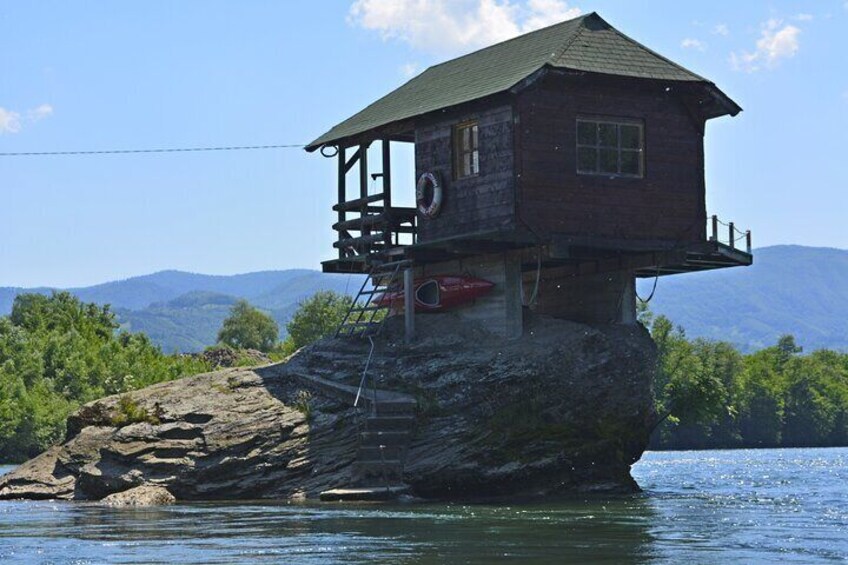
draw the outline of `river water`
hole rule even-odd
[[[312,505],[253,503],[195,503],[143,509],[109,508],[83,503],[0,502],[0,563],[94,564],[99,563],[283,563],[306,564],[347,563],[589,563],[593,562],[626,563],[659,562],[679,563],[786,562],[809,563],[848,560],[848,448],[646,453],[632,473],[646,492],[634,496],[579,498],[547,504],[499,505],[404,504],[388,506]]]

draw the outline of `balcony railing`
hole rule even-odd
[[[733,249],[744,250],[736,244],[744,239],[745,245],[744,251],[750,255],[752,252],[752,238],[750,230],[741,230],[737,228],[733,222],[726,223],[721,221],[716,215],[712,215],[709,221],[710,225],[710,241],[719,243]]]

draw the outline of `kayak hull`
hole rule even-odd
[[[494,283],[479,278],[464,276],[439,275],[414,280],[415,311],[421,313],[446,311],[466,305],[487,294],[493,289]],[[378,298],[377,303],[382,306],[390,307],[394,311],[403,311],[404,295],[402,288],[397,290],[389,290]]]

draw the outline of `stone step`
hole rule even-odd
[[[413,400],[409,401],[399,401],[395,400],[381,401],[378,396],[376,408],[376,414],[378,417],[384,415],[399,415],[414,416],[417,406],[417,402]],[[371,399],[365,396],[366,401],[370,403]]]
[[[366,480],[371,484],[382,484],[387,481],[390,483],[402,482],[403,466],[401,460],[393,459],[383,461],[357,461],[354,465],[354,471],[355,483],[364,484]]]
[[[367,418],[365,425],[367,432],[376,432],[409,431],[414,428],[416,420],[414,416],[408,415],[397,415],[395,416],[379,416]]]
[[[377,445],[375,446],[363,446],[359,447],[357,455],[357,461],[361,463],[370,462],[382,463],[384,461],[401,461],[404,457],[407,449],[406,445]]]
[[[360,433],[360,446],[376,446],[380,445],[391,446],[407,446],[410,440],[411,436],[410,432],[406,431],[365,431]]]

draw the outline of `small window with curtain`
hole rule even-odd
[[[454,147],[454,176],[458,179],[479,174],[478,125],[476,121],[470,121],[459,124],[454,127],[453,143]]]
[[[644,146],[643,123],[636,121],[577,119],[577,172],[581,174],[589,174],[640,178],[644,176]]]

